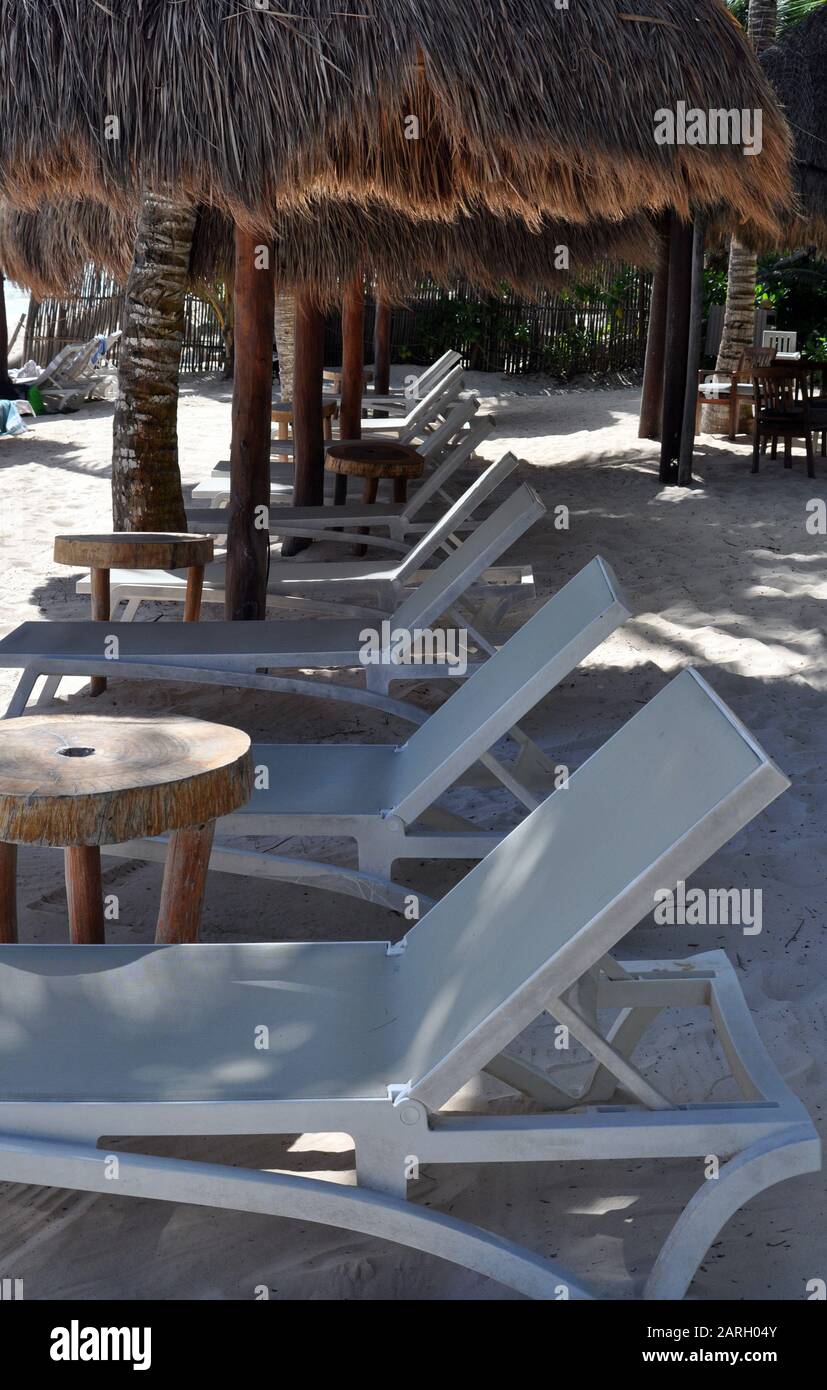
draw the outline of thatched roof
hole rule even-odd
[[[133,217],[87,200],[67,200],[59,205],[45,204],[35,213],[0,204],[0,266],[7,278],[27,289],[38,299],[52,297],[69,298],[86,265],[91,263],[110,272],[119,283],[125,283],[131,263],[135,231]]]
[[[372,275],[383,298],[400,300],[427,274],[446,284],[463,279],[485,292],[495,292],[503,282],[529,296],[535,290],[566,287],[605,258],[645,266],[655,264],[656,239],[650,221],[642,216],[619,223],[599,222],[584,226],[544,221],[535,229],[513,215],[500,219],[484,209],[450,222],[413,220],[382,205],[370,207],[320,200],[310,210],[285,213],[279,218],[276,248],[278,286],[311,286],[325,304],[339,300],[342,282],[359,268]],[[128,275],[137,224],[135,213],[117,212],[85,199],[44,205],[35,214],[0,205],[0,261],[9,277],[39,296],[67,297],[89,261],[109,271],[122,284]],[[231,271],[234,254],[233,225],[224,213],[202,208],[197,219],[190,266],[192,288],[222,280]],[[559,268],[560,248],[568,250],[568,268]]]
[[[793,216],[785,228],[787,240],[798,246],[812,242],[827,251],[827,7],[816,9],[809,18],[790,27],[779,42],[763,54],[762,64],[788,117],[794,138],[795,170],[802,215],[800,220]]]
[[[551,0],[347,0],[273,0],[266,8],[232,0],[0,0],[0,71],[13,77],[0,85],[0,194],[31,206],[44,196],[93,196],[105,202],[133,193],[137,182],[176,190],[257,230],[272,226],[274,209],[313,193],[384,201],[407,213],[432,217],[481,200],[494,211],[537,212],[574,222],[594,216],[614,219],[671,206],[684,213],[724,202],[733,221],[773,229],[777,203],[788,200],[788,133],[744,36],[718,0],[579,0],[562,10]],[[653,135],[655,113],[682,100],[692,108],[763,108],[763,152],[746,159],[739,148],[657,144]],[[410,116],[419,120],[418,138],[411,138]]]

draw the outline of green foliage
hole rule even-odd
[[[560,291],[553,297],[560,308],[551,337],[538,333],[536,319],[528,317],[525,306],[503,286],[500,292],[479,298],[448,290],[431,302],[418,306],[415,325],[416,341],[394,349],[402,360],[432,360],[450,347],[461,350],[471,370],[495,370],[495,360],[513,357],[532,366],[528,369],[567,378],[582,372],[604,370],[611,365],[610,347],[616,336],[637,314],[640,292],[640,271],[624,267],[603,285],[598,278],[576,282],[569,290]]]
[[[798,346],[817,360],[827,360],[827,262],[805,249],[791,253],[773,253],[759,257],[756,290],[756,305],[763,304],[774,309],[774,327],[795,330],[798,334]],[[705,272],[705,319],[712,304],[723,304],[726,300],[727,278],[725,255],[711,256]]]
[[[827,0],[778,0],[778,29],[779,33],[806,18],[815,10],[824,4]],[[746,28],[748,15],[748,0],[728,0],[728,6],[740,23]]]

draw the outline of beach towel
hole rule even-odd
[[[26,431],[26,427],[14,401],[4,399],[0,401],[0,435],[18,435]]]

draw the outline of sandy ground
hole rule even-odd
[[[540,597],[551,594],[598,552],[609,559],[634,602],[637,615],[535,711],[525,725],[557,759],[575,767],[685,664],[698,666],[793,779],[792,789],[703,868],[694,881],[702,886],[761,886],[765,922],[760,936],[743,936],[738,929],[639,926],[624,945],[628,957],[680,955],[725,946],[736,967],[759,1032],[780,1070],[820,1124],[824,1107],[827,986],[822,932],[827,818],[824,603],[827,596],[825,540],[805,530],[807,499],[827,496],[827,460],[818,461],[816,481],[808,481],[798,453],[792,473],[769,460],[758,477],[749,474],[748,445],[700,439],[696,487],[686,492],[658,485],[655,446],[636,439],[636,390],[557,391],[539,382],[480,377],[472,381],[499,423],[488,457],[512,448],[549,508],[566,505],[571,527],[558,531],[548,517],[513,548],[513,560],[533,563]],[[24,1279],[25,1297],[245,1299],[264,1284],[275,1298],[509,1298],[503,1288],[434,1259],[327,1228],[195,1208],[5,1185],[0,1191],[0,1274]],[[591,1278],[605,1296],[617,1296],[625,1278],[642,1276],[679,1207],[703,1181],[699,1163],[632,1163],[430,1168],[410,1190],[413,1198],[508,1234]],[[21,620],[86,617],[88,601],[74,596],[75,575],[52,564],[52,537],[64,529],[109,529],[110,406],[97,404],[76,415],[41,419],[23,439],[0,441],[3,632]],[[823,1180],[797,1178],[762,1195],[734,1218],[708,1255],[691,1290],[694,1298],[802,1299],[808,1279],[827,1278]],[[203,934],[207,941],[396,938],[400,919],[379,908],[301,888],[214,874],[211,878]],[[95,711],[175,710],[236,723],[256,736],[283,740],[395,740],[406,732],[382,715],[323,702],[117,682]],[[644,1074],[677,1102],[726,1099],[731,1085],[706,1014],[665,1015],[636,1054]],[[346,1137],[326,1135],[295,1140],[157,1141],[154,1150],[319,1173],[353,1182],[352,1153]],[[203,476],[229,450],[229,390],[219,382],[185,385],[180,410],[182,469],[188,482]],[[34,849],[21,854],[21,940],[47,942],[65,940],[65,897],[59,853]],[[130,943],[151,941],[161,868],[105,860],[106,892],[118,894],[121,914],[108,939]],[[432,892],[445,891],[467,866],[409,864],[399,876]],[[513,813],[507,802],[464,792],[464,811],[502,826]],[[548,1020],[529,1031],[522,1044],[537,1059],[551,1056]],[[69,687],[62,708],[87,710],[89,701]],[[0,704],[4,707],[17,676],[1,672]],[[415,696],[426,704],[437,694],[423,685]]]

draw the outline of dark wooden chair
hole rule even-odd
[[[811,387],[808,370],[803,367],[784,364],[755,369],[753,376],[755,408],[752,473],[758,473],[762,442],[766,437],[775,441],[783,437],[785,445],[785,468],[792,468],[792,439],[804,438],[808,477],[815,477],[812,432],[815,427],[810,412]]]
[[[734,441],[737,432],[738,414],[741,404],[753,400],[752,373],[754,368],[770,366],[776,359],[776,347],[751,347],[742,352],[736,369],[729,374],[711,372],[707,370],[699,370],[698,395],[696,410],[695,433],[699,432],[700,412],[704,405],[729,405],[729,424],[728,439]],[[710,386],[715,380],[716,376],[720,379],[714,394],[706,394],[703,389],[704,385]]]

